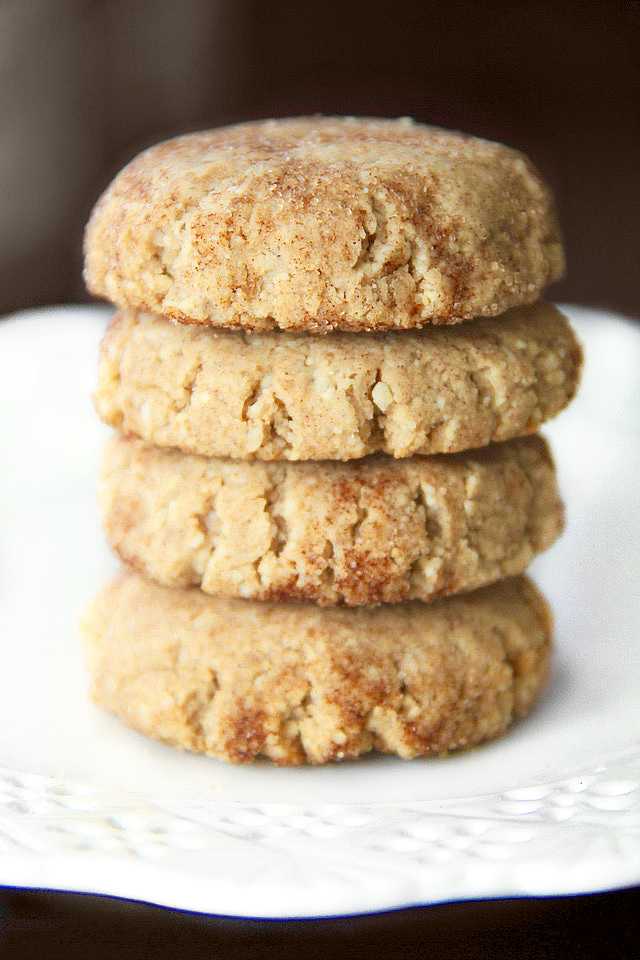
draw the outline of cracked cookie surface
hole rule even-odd
[[[252,329],[284,329],[305,331],[399,329],[500,314],[512,307],[535,302],[547,284],[563,274],[563,251],[550,193],[527,158],[496,143],[403,120],[316,117],[256,122],[184,136],[152,147],[133,160],[116,178],[95,206],[85,235],[85,278],[90,291],[120,306],[142,309],[184,322]]]
[[[530,307],[513,309],[509,315],[425,331],[322,335],[220,331],[178,324],[151,314],[124,312],[116,314],[102,342],[95,404],[101,417],[112,426],[154,444],[208,456],[272,460],[354,459],[379,451],[398,457],[473,449],[531,432],[569,403],[576,389],[582,353],[568,322],[554,306],[541,302]]]
[[[340,608],[320,609],[309,603],[262,603],[208,597],[199,590],[161,587],[132,572],[123,572],[120,578],[105,587],[84,616],[83,628],[94,703],[121,717],[130,726],[167,743],[240,764],[265,755],[279,764],[321,763],[354,757],[375,749],[411,758],[464,748],[501,735],[513,721],[529,712],[547,681],[551,648],[551,618],[545,601],[527,577],[514,578],[472,593],[426,605],[418,602],[354,610]]]
[[[155,447],[116,435],[106,446],[100,486],[100,500],[106,537],[122,558],[153,579],[168,585],[200,586],[206,593],[266,600],[297,599],[326,604],[365,605],[415,599],[424,600],[472,589],[524,570],[536,554],[550,546],[562,530],[563,512],[556,485],[555,469],[545,442],[539,436],[514,440],[473,452],[396,460],[381,454],[353,462],[283,462],[237,461],[201,457]]]

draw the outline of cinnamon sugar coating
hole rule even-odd
[[[406,329],[501,314],[511,307],[532,303],[563,270],[563,252],[551,195],[528,159],[503,145],[409,121],[313,117],[249,123],[185,136],[154,146],[137,157],[119,174],[96,205],[85,234],[85,276],[88,289],[122,307],[141,309],[188,323],[259,330],[276,329],[305,331]]]
[[[554,306],[541,302],[500,317],[429,330],[358,334],[299,335],[281,332],[256,334],[181,325],[157,316],[129,311],[115,316],[103,340],[95,401],[100,416],[109,424],[156,445],[208,456],[271,460],[353,459],[381,451],[397,457],[472,449],[532,432],[566,405],[575,393],[581,362],[581,350],[568,323]]]
[[[197,590],[161,587],[128,570],[104,588],[85,615],[83,627],[94,702],[149,736],[180,747],[240,764],[264,755],[279,764],[321,763],[355,757],[375,749],[408,759],[460,749],[496,737],[532,708],[547,680],[551,648],[551,618],[546,603],[530,581],[521,576],[469,594],[426,605],[419,602],[355,610],[291,603],[260,603],[209,597]]]
[[[471,589],[523,571],[537,554],[551,545],[562,530],[563,512],[556,485],[555,469],[545,442],[539,437],[524,438],[465,453],[394,460],[381,454],[352,462],[251,462],[200,457],[148,446],[139,441],[115,436],[107,446],[103,465],[100,497],[106,537],[122,558],[153,579],[168,585],[199,586],[206,593],[266,600],[306,599],[322,604],[365,605],[415,599],[427,600]]]

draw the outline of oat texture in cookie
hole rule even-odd
[[[539,437],[517,439],[472,452],[397,460],[381,455],[350,462],[284,462],[238,461],[201,457],[158,448],[116,435],[106,448],[99,494],[107,538],[122,558],[152,578],[167,585],[200,586],[206,593],[260,599],[303,599],[325,604],[365,605],[415,599],[425,600],[478,587],[524,570],[536,554],[550,546],[562,529],[563,515],[552,461],[546,443]]]
[[[110,425],[153,444],[208,456],[272,460],[351,459],[382,451],[395,457],[464,451],[532,432],[566,405],[575,393],[581,362],[581,350],[568,323],[555,307],[542,302],[513,310],[506,316],[428,330],[359,334],[244,333],[181,325],[153,315],[131,311],[115,315],[102,343],[96,399],[97,412]]]
[[[85,279],[90,291],[122,307],[146,310],[184,322],[262,330],[275,328],[304,331],[402,329],[502,313],[512,307],[532,303],[563,270],[562,246],[550,193],[527,158],[505,146],[409,121],[316,117],[257,122],[184,136],[152,147],[133,160],[116,178],[95,206],[85,236]]]
[[[147,735],[184,748],[241,764],[263,754],[279,764],[320,763],[357,756],[375,749],[409,758],[459,749],[501,735],[514,720],[530,711],[548,677],[551,645],[551,620],[547,605],[530,581],[520,576],[469,594],[426,605],[418,602],[353,610],[298,603],[262,603],[208,597],[199,590],[161,587],[130,571],[102,590],[84,617],[83,627],[94,701]]]

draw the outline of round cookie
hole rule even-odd
[[[533,306],[515,309],[503,317],[430,330],[360,334],[297,335],[280,332],[256,334],[215,330],[177,324],[158,316],[130,311],[116,314],[102,343],[95,403],[104,422],[150,443],[208,456],[272,460],[348,460],[381,451],[398,457],[473,449],[534,431],[541,423],[561,410],[575,394],[582,354],[569,324],[555,307],[540,301]]]
[[[425,600],[475,588],[524,570],[536,554],[551,545],[562,529],[563,515],[552,461],[546,444],[539,436],[515,440],[468,453],[394,460],[382,454],[354,462],[247,462],[200,457],[148,446],[137,440],[115,436],[107,446],[102,471],[100,498],[107,538],[122,558],[148,576],[167,585],[200,586],[206,593],[265,600],[298,599],[327,604],[366,605],[416,599]]]
[[[322,763],[354,757],[375,749],[408,758],[454,751],[501,735],[513,721],[530,710],[547,681],[551,648],[551,616],[544,600],[527,577],[514,578],[473,593],[427,605],[415,603],[354,610],[339,608],[319,609],[311,604],[261,603],[208,597],[197,590],[163,588],[129,571],[102,591],[85,615],[83,625],[93,701],[142,732],[170,744],[240,764],[263,755],[279,764]]]
[[[154,146],[134,159],[116,178],[96,204],[85,233],[85,276],[88,289],[122,307],[142,309],[186,322],[260,330],[276,328],[303,331],[404,329],[504,313],[508,308],[534,302],[548,283],[563,274],[563,251],[550,193],[526,157],[502,145],[404,120],[314,117],[256,122],[188,135]]]

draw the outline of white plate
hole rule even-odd
[[[325,768],[279,769],[265,764],[236,768],[152,743],[87,704],[85,675],[75,627],[79,612],[115,565],[102,541],[94,500],[96,466],[106,431],[97,421],[90,402],[98,343],[107,313],[99,308],[63,308],[23,314],[0,323],[0,768],[0,883],[110,894],[201,912],[254,917],[311,917],[349,914],[468,898],[588,892],[640,882],[640,517],[637,492],[640,475],[640,327],[611,315],[569,308],[588,355],[580,398],[545,431],[553,443],[568,514],[568,533],[534,567],[535,578],[552,601],[558,621],[554,681],[533,715],[500,741],[450,759],[406,762],[380,757]]]

